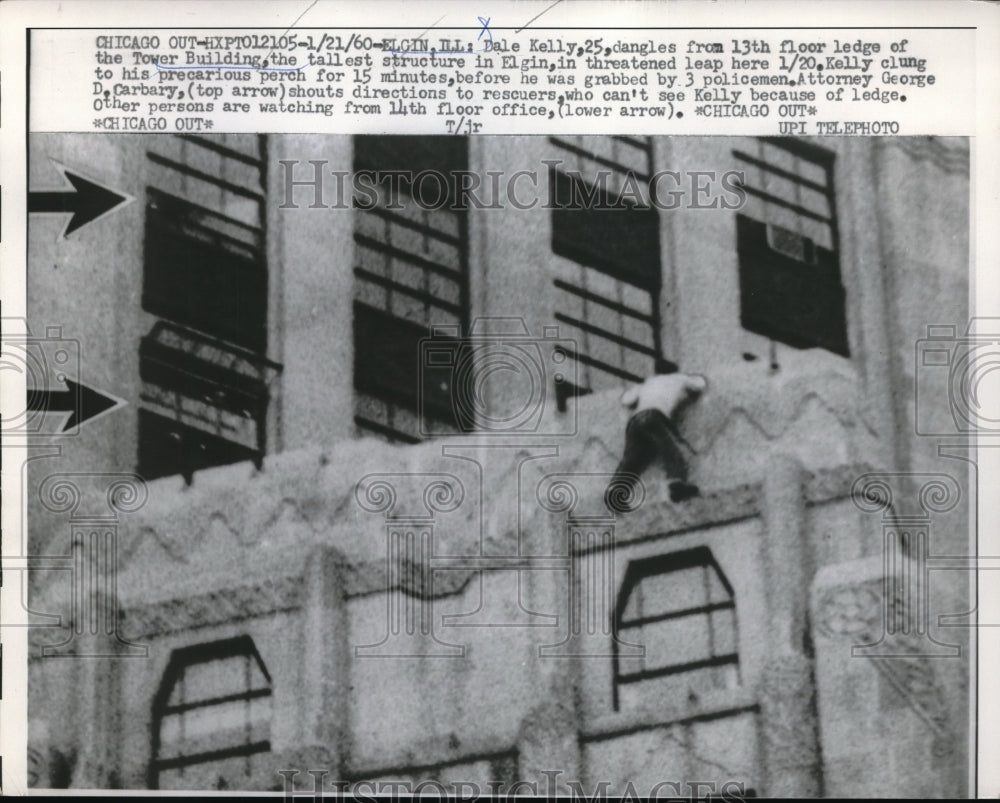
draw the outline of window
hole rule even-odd
[[[624,661],[614,649],[614,706],[617,711],[626,687],[643,681],[671,676],[682,676],[684,688],[729,687],[738,683],[738,646],[736,614],[733,589],[707,547],[637,560],[629,562],[615,609],[615,631],[622,641],[645,647],[645,656]]]
[[[153,745],[148,784],[154,789],[198,788],[211,789],[239,788],[255,773],[269,770],[267,754],[270,750],[271,678],[250,637],[241,637],[178,649],[172,653],[161,685],[153,704]]]
[[[448,394],[427,398],[420,406],[419,341],[429,336],[433,326],[468,331],[468,238],[466,212],[456,207],[449,173],[468,169],[467,138],[442,136],[370,136],[355,136],[354,171],[380,171],[376,202],[355,210],[354,386],[356,391],[355,424],[362,432],[375,434],[395,442],[417,442],[422,433],[451,432],[457,429]],[[392,180],[390,171],[401,171],[415,179]],[[422,407],[425,420],[417,419]]]
[[[550,166],[550,192],[553,253],[566,259],[556,261],[556,320],[563,326],[560,335],[576,340],[579,388],[558,388],[563,396],[619,387],[627,381],[640,381],[652,373],[661,352],[659,302],[661,272],[658,212],[649,202],[649,182],[652,171],[652,147],[649,140],[628,137],[580,136],[571,138],[551,138],[559,164]]]
[[[194,470],[250,459],[259,463],[265,451],[269,384],[279,366],[267,360],[267,274],[264,217],[264,139],[256,135],[182,136],[157,139],[156,150],[148,153],[150,184],[147,194],[142,308],[150,314],[151,328],[140,344],[141,406],[139,417],[139,471],[149,479],[181,472],[189,481]]]
[[[746,206],[737,216],[737,246],[740,270],[741,322],[745,329],[797,348],[821,347],[838,354],[849,356],[846,326],[845,291],[841,281],[833,175],[834,154],[799,140],[787,138],[757,138],[754,152],[733,151],[745,176]]]

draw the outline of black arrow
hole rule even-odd
[[[65,378],[66,389],[60,390],[37,390],[29,389],[27,393],[27,410],[55,413],[55,412],[71,412],[60,432],[65,432],[125,403],[121,400],[105,394],[81,383]]]
[[[108,189],[78,175],[66,168],[62,168],[63,173],[75,190],[51,191],[37,191],[28,193],[28,213],[71,213],[72,216],[62,236],[70,234],[86,224],[98,218],[131,199],[127,196]]]

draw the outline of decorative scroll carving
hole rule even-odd
[[[943,685],[937,676],[933,656],[927,655],[926,641],[918,633],[892,639],[893,655],[868,655],[877,670],[899,693],[908,705],[928,726],[934,734],[934,751],[936,755],[948,755],[953,749],[953,741]],[[841,585],[824,590],[817,603],[815,625],[817,633],[830,638],[849,640],[853,643],[872,643],[879,637],[884,623],[882,595],[884,583],[881,579],[850,585]]]
[[[873,580],[865,582],[826,588],[817,602],[815,628],[821,634],[832,638],[849,636],[855,640],[873,640],[877,635],[882,622],[882,580]]]

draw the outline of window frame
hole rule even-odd
[[[231,758],[247,757],[272,751],[270,739],[166,759],[159,758],[162,729],[165,717],[182,714],[186,711],[234,702],[273,697],[273,680],[250,635],[241,636],[177,648],[172,651],[152,704],[152,738],[147,777],[149,789],[159,789],[159,776],[164,771],[200,765]],[[266,680],[266,688],[251,688],[244,691],[170,706],[169,699],[179,681],[183,679],[185,669],[201,664],[241,657],[254,661]]]
[[[194,471],[250,460],[260,469],[267,448],[268,418],[272,400],[271,382],[283,367],[267,358],[270,310],[267,222],[267,135],[259,135],[243,151],[218,137],[179,133],[169,141],[181,143],[176,152],[145,151],[152,174],[146,188],[141,309],[154,323],[139,343],[140,402],[136,451],[137,471],[151,478],[180,474],[189,485]],[[196,251],[217,268],[218,299],[202,298],[194,305],[178,299],[170,284],[184,279],[168,276],[166,238],[176,238],[175,249],[180,253]],[[238,198],[257,205],[238,217],[226,204]],[[173,456],[163,452],[164,437],[172,439],[178,448]],[[233,436],[243,425],[234,416],[254,429],[243,437]],[[207,200],[196,192],[213,187],[219,194]],[[217,420],[214,429],[204,415],[213,409]],[[201,163],[200,159],[216,160],[211,167]],[[227,415],[229,428],[222,423]]]
[[[553,285],[558,293],[553,319],[586,336],[596,337],[649,358],[653,372],[656,361],[663,359],[661,298],[663,285],[663,271],[661,221],[658,209],[651,203],[640,206],[625,200],[625,209],[609,201],[605,184],[588,182],[580,169],[566,169],[549,164],[549,185],[551,249],[554,256],[572,262],[584,272],[594,271],[615,282],[621,282],[647,294],[649,298],[649,309],[647,313],[564,278],[553,278]],[[651,254],[641,270],[634,270],[627,259],[617,261],[605,253],[596,253],[586,248],[571,232],[561,231],[574,214],[586,215],[591,214],[624,215],[633,213],[648,216]],[[593,163],[597,168],[634,176],[637,181],[649,182],[653,168],[653,141],[649,138],[642,140],[634,137],[612,136],[611,140],[620,142],[645,153],[646,170],[636,170],[560,137],[551,136],[548,143],[578,159]],[[649,327],[652,345],[648,346],[600,326],[587,318],[568,314],[559,308],[562,294],[574,296],[584,305],[595,304],[624,318],[631,319]],[[577,350],[571,357],[587,369],[599,371],[623,382],[642,382],[646,377],[599,359],[584,350]],[[563,382],[555,388],[559,409],[564,411],[567,399],[590,394],[596,390],[588,385]],[[598,201],[598,209],[578,210],[559,205],[559,187],[569,191],[571,203],[580,197],[579,192]]]
[[[387,226],[396,225],[456,248],[458,266],[456,270],[359,230],[359,220],[355,220],[353,228],[354,295],[352,332],[354,337],[352,385],[355,391],[353,421],[359,432],[381,436],[389,441],[411,444],[420,442],[429,428],[428,421],[448,427],[460,419],[442,408],[443,400],[435,398],[428,405],[417,399],[420,392],[418,343],[442,324],[468,333],[471,317],[471,301],[469,267],[470,236],[468,207],[458,207],[450,192],[453,182],[449,182],[449,196],[441,211],[452,212],[456,223],[456,234],[408,218],[393,207],[378,204],[354,209],[354,215],[370,215],[381,219]],[[448,174],[469,170],[469,151],[467,137],[456,143],[455,138],[442,135],[356,135],[352,138],[353,152],[352,164],[355,171],[411,171],[414,175],[427,170]],[[367,346],[358,348],[362,319],[380,317],[392,320],[392,324],[400,333],[407,331],[412,335],[414,372],[403,372],[408,379],[393,384],[393,376],[375,375],[382,366],[361,365],[360,359],[365,353],[372,357]],[[418,288],[375,273],[359,264],[358,251],[359,246],[422,271],[426,287]],[[425,326],[395,313],[389,308],[377,307],[358,295],[362,283],[387,294],[399,294],[424,305],[427,310]],[[361,394],[385,405],[391,421],[385,424],[363,415],[358,409]],[[456,285],[458,300],[453,301],[435,294],[430,288],[429,278],[432,274]],[[395,413],[401,411],[424,418],[414,433],[395,426]],[[399,203],[419,204],[407,182],[400,182]],[[430,317],[432,309],[450,317],[446,323]],[[433,139],[442,150],[437,153],[423,140]]]
[[[850,357],[846,288],[843,281],[842,257],[836,193],[836,152],[796,138],[776,137],[758,137],[755,141],[780,149],[795,158],[809,163],[823,172],[824,180],[820,182],[736,147],[731,154],[739,162],[802,188],[822,195],[829,213],[825,215],[744,181],[739,184],[743,191],[764,203],[784,208],[801,219],[811,219],[828,227],[831,248],[821,245],[810,236],[769,220],[767,213],[755,216],[738,211],[735,216],[737,261],[739,274],[740,322],[744,330],[797,349],[820,348],[843,357]],[[802,239],[803,250],[812,258],[799,259],[773,246],[769,235],[773,229]],[[797,299],[810,299],[815,303],[818,298],[826,301],[816,315],[801,315]]]
[[[613,710],[620,711],[620,686],[722,666],[735,665],[738,674],[740,665],[739,628],[735,590],[708,546],[702,545],[679,551],[657,554],[631,560],[628,564],[616,598],[612,623],[612,666]],[[627,673],[622,672],[618,641],[628,642],[624,636],[629,630],[683,618],[704,616],[710,619],[714,613],[725,610],[733,611],[733,651],[716,655],[714,645],[710,645],[708,657],[699,660],[661,666]],[[633,620],[626,620],[624,616],[628,602],[644,580],[698,567],[715,573],[728,596],[728,601],[678,608],[657,614],[641,616]]]
[[[198,203],[149,185],[146,190],[146,210],[144,239],[142,309],[161,320],[167,320],[262,355],[267,349],[268,277],[264,231]],[[169,272],[171,266],[162,264],[167,238],[176,238],[176,245],[182,250],[186,247],[204,252],[207,261],[219,266],[220,260],[212,258],[224,254],[229,264],[215,271],[228,287],[236,285],[237,296],[223,301],[233,301],[229,325],[220,320],[218,308],[213,315],[209,309],[193,307],[183,293],[169,287],[170,282],[183,282],[183,277],[160,275]],[[257,243],[245,242],[201,222],[198,218],[211,218],[244,232]],[[252,326],[240,325],[240,319],[253,314]],[[264,195],[247,191],[246,195],[261,203]],[[169,161],[149,152],[149,159],[160,163]],[[206,237],[195,238],[190,231],[199,231]],[[180,172],[180,162],[170,166]]]

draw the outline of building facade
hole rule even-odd
[[[666,794],[691,782],[768,795],[946,795],[968,787],[970,693],[967,571],[929,571],[942,556],[968,556],[970,465],[958,419],[940,395],[919,409],[920,345],[928,326],[969,322],[969,153],[967,140],[606,137],[161,136],[33,135],[29,183],[53,186],[60,163],[129,194],[135,201],[62,240],[58,220],[32,219],[27,292],[33,333],[55,325],[79,343],[81,379],[125,399],[127,405],[32,453],[26,469],[31,554],[58,556],[56,569],[31,571],[30,747],[37,786],[270,789],[286,783],[277,770],[328,769],[330,781],[538,782],[538,787]],[[658,359],[708,378],[708,390],[679,424],[700,498],[673,505],[662,470],[646,472],[632,513],[609,513],[603,496],[625,439],[621,391],[652,373]],[[498,203],[477,204],[434,179],[372,182],[355,205],[343,177],[391,170],[465,175]],[[606,202],[635,187],[623,209]]]

